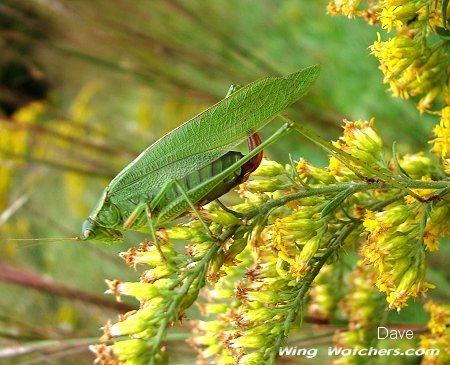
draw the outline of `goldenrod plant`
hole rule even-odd
[[[433,286],[425,280],[427,252],[438,250],[438,238],[449,234],[449,185],[442,165],[437,160],[419,155],[387,157],[380,137],[374,128],[373,121],[345,122],[344,136],[334,143],[328,167],[323,168],[315,166],[302,159],[286,166],[266,159],[250,180],[239,187],[241,202],[224,210],[213,202],[200,211],[212,233],[220,238],[220,245],[207,235],[197,219],[177,227],[158,230],[159,237],[163,240],[162,255],[150,241],[121,255],[130,266],[143,265],[151,267],[143,273],[139,283],[109,281],[109,291],[116,296],[131,295],[141,302],[140,308],[105,326],[103,340],[117,339],[113,345],[98,345],[93,347],[102,365],[117,362],[126,364],[163,363],[167,356],[162,343],[167,326],[185,317],[185,310],[194,303],[206,284],[209,288],[201,295],[207,300],[199,303],[204,319],[194,324],[195,334],[190,341],[198,350],[200,359],[218,364],[273,364],[290,332],[300,326],[304,308],[316,318],[333,319],[339,302],[343,309],[341,316],[349,319],[349,331],[337,335],[336,340],[340,346],[361,346],[370,344],[374,322],[385,310],[402,309],[414,298],[421,297]],[[345,270],[350,286],[338,292],[328,289],[328,298],[319,297],[320,288],[329,283],[323,281],[322,276],[330,278],[329,271],[336,270],[347,250],[355,250],[360,259],[352,270]],[[176,250],[178,240],[188,240],[187,250]],[[131,336],[132,340],[121,341],[122,336]],[[343,364],[347,360],[336,360],[336,364]],[[145,352],[145,344],[153,350]],[[309,291],[312,299],[307,301]]]
[[[417,106],[420,112],[431,111],[438,111],[448,103],[448,83],[449,69],[448,42],[450,35],[447,13],[448,1],[442,0],[435,1],[421,0],[390,0],[372,1],[350,0],[330,1],[326,10],[333,15],[342,14],[351,18],[358,16],[364,18],[369,24],[374,25],[380,24],[382,29],[386,30],[388,34],[387,40],[379,34],[376,41],[370,46],[371,52],[380,62],[380,69],[384,76],[383,82],[389,84],[393,95],[400,98],[420,97]]]
[[[284,152],[272,160],[270,147],[258,168],[231,193],[202,206],[191,207],[181,219],[156,226],[152,237],[144,220],[140,221],[143,233],[128,233],[124,245],[95,245],[88,242],[58,245],[54,254],[25,251],[17,241],[9,240],[1,247],[0,278],[8,283],[19,283],[51,294],[43,327],[38,330],[27,322],[1,315],[0,321],[7,324],[0,355],[13,361],[24,355],[32,362],[54,354],[55,364],[145,365],[179,364],[252,365],[327,363],[335,365],[420,363],[424,365],[449,364],[449,328],[448,281],[444,278],[450,229],[450,127],[448,42],[450,35],[448,0],[332,1],[320,12],[362,18],[376,28],[365,53],[373,55],[392,96],[411,100],[402,100],[397,114],[384,121],[367,105],[379,104],[378,98],[348,114],[341,106],[352,105],[352,94],[340,95],[350,101],[330,110],[328,91],[335,80],[322,78],[305,103],[278,116],[273,124],[289,123],[291,145],[279,139],[271,147]],[[48,47],[59,54],[113,72],[116,90],[118,73],[142,82],[130,99],[109,104],[98,98],[109,84],[89,82],[62,108],[55,99],[31,101],[8,116],[0,115],[0,200],[2,237],[29,237],[43,225],[53,227],[50,236],[75,236],[79,222],[92,210],[97,194],[115,174],[153,140],[174,127],[174,121],[185,120],[214,103],[227,88],[222,81],[255,80],[261,76],[286,74],[295,67],[278,65],[293,59],[304,66],[330,58],[321,53],[330,43],[320,37],[334,18],[317,21],[297,1],[265,2],[260,9],[241,1],[200,5],[181,0],[141,4],[123,1],[74,4],[64,0],[40,4],[62,22],[74,21],[81,40],[87,28],[76,23],[74,14],[95,24],[94,44],[76,49],[77,38]],[[324,27],[311,40],[305,31],[305,53],[282,57],[266,62],[280,44],[266,40],[269,50],[240,40],[259,31],[285,22],[281,39],[299,40],[290,24],[308,24],[313,19]],[[56,179],[62,188],[43,195],[37,208],[27,202],[45,189],[38,178],[52,170],[60,173]],[[4,261],[26,269],[32,256],[41,263],[42,277],[22,277],[20,269],[12,273]],[[62,264],[55,277],[68,283],[79,281],[80,292],[45,280],[48,272]],[[2,298],[2,306],[12,312],[25,303],[15,295]],[[394,334],[414,332],[414,338],[379,338],[379,327]],[[407,348],[420,349],[410,356],[377,353],[388,348],[404,352]],[[72,360],[70,352],[88,348],[92,357]],[[330,141],[327,125],[341,124],[339,136]],[[360,39],[351,30],[345,34],[354,49],[361,46]],[[105,123],[126,108],[129,120]],[[274,16],[255,20],[240,9]],[[228,29],[219,27],[227,12],[231,12]],[[57,200],[65,212],[51,210],[51,200]],[[163,93],[142,91],[142,84],[157,88]],[[92,295],[104,289],[110,301]],[[239,27],[239,15],[248,20],[245,30]],[[32,308],[44,307],[41,300],[32,301]],[[173,33],[166,31],[170,19],[174,21]],[[84,305],[74,309],[73,300],[80,300]],[[105,104],[109,114],[97,112]],[[25,220],[22,210],[34,217]],[[59,306],[57,298],[69,298]],[[349,77],[348,84],[361,85]],[[226,32],[237,30],[236,38]],[[123,49],[126,56],[115,58]],[[372,351],[362,356],[359,350]],[[412,132],[404,137],[399,131]]]

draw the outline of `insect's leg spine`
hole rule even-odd
[[[146,204],[145,208],[147,220],[151,235],[156,248],[158,251],[162,260],[166,262],[167,260],[163,253],[158,239],[155,230],[153,223],[152,216],[151,208],[150,208],[149,204]]]
[[[183,196],[184,200],[186,201],[197,217],[199,221],[203,227],[210,237],[216,241],[218,243],[220,243],[217,237],[213,234],[195,206],[192,202],[187,194],[187,193],[182,186],[177,180],[174,180],[174,183],[177,187],[180,192]]]

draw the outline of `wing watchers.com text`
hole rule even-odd
[[[327,350],[326,355],[331,357],[337,356],[341,357],[352,356],[370,357],[371,356],[425,356],[423,355],[432,356],[438,356],[440,351],[436,349],[408,348],[410,349],[388,348],[376,348],[372,347],[368,348],[352,348],[330,347]],[[300,356],[308,358],[315,358],[319,352],[319,348],[300,348],[293,346],[295,347],[283,347],[279,349],[279,356]],[[321,349],[320,352],[325,351]]]

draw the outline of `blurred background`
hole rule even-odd
[[[13,238],[72,237],[78,234],[81,225],[110,179],[153,141],[224,96],[230,84],[244,84],[261,77],[286,74],[316,63],[322,66],[321,78],[308,96],[290,110],[290,114],[328,139],[337,139],[343,119],[355,120],[375,117],[377,128],[389,148],[396,139],[399,151],[428,150],[431,128],[437,119],[419,115],[413,101],[393,99],[383,85],[377,62],[369,53],[368,47],[376,37],[376,30],[361,21],[329,16],[325,11],[326,1],[275,0],[249,1],[230,0],[205,2],[181,0],[139,1],[2,0],[0,4],[0,351],[1,364],[90,364],[93,359],[85,344],[95,342],[101,333],[99,329],[109,319],[132,308],[136,303],[116,303],[113,298],[103,295],[106,279],[135,280],[139,274],[126,266],[116,254],[137,243],[143,236],[128,234],[126,244],[106,247],[98,244],[66,242],[38,244],[8,240]],[[282,143],[275,144],[267,153],[271,158],[286,162],[291,154],[296,160],[301,156],[315,163],[325,163],[326,155],[297,135],[291,135]],[[174,363],[193,363],[193,352],[182,341],[188,329],[172,342],[178,346]],[[274,122],[262,132],[263,137],[269,135],[280,125]],[[442,290],[450,291],[444,279]]]

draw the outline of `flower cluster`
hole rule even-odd
[[[107,281],[109,288],[107,292],[114,295],[119,301],[122,296],[134,296],[140,303],[139,308],[119,317],[119,321],[115,323],[107,323],[104,329],[103,341],[115,340],[111,345],[103,344],[92,346],[91,350],[98,356],[96,362],[103,365],[122,364],[167,364],[167,353],[161,343],[168,326],[182,318],[186,309],[190,307],[197,298],[199,291],[204,285],[205,277],[215,271],[213,255],[217,252],[217,247],[210,237],[203,233],[198,233],[197,221],[193,221],[191,225],[160,232],[159,238],[164,244],[159,247],[149,242],[142,242],[139,248],[131,248],[121,255],[128,265],[134,268],[138,265],[148,265],[152,267],[143,272],[139,282],[121,282],[117,280]],[[191,242],[188,254],[177,253],[169,239],[189,239]],[[129,336],[129,339],[123,340],[123,336]]]
[[[370,340],[369,328],[375,324],[377,315],[386,306],[399,309],[406,305],[408,299],[424,293],[431,285],[425,282],[426,252],[438,250],[438,238],[449,233],[449,185],[439,162],[422,154],[395,156],[390,161],[385,158],[382,142],[371,121],[345,121],[343,137],[331,144],[323,144],[331,155],[328,167],[315,166],[304,159],[285,165],[265,159],[249,180],[239,187],[240,201],[228,207],[214,202],[202,208],[189,222],[158,231],[160,246],[147,242],[121,255],[132,268],[142,264],[152,267],[142,273],[140,283],[109,281],[109,292],[119,298],[123,295],[131,295],[139,300],[140,308],[123,316],[115,323],[106,325],[104,339],[114,342],[93,347],[99,364],[164,364],[167,354],[162,345],[168,326],[189,315],[186,311],[196,301],[204,318],[193,323],[194,336],[188,342],[198,351],[200,364],[272,364],[290,331],[300,327],[303,315],[308,315],[308,320],[321,325],[336,318],[349,320],[348,330],[335,335],[336,344],[348,347],[366,346]],[[338,264],[344,252],[353,254],[358,263],[349,269]],[[355,359],[333,359],[335,364],[355,363]],[[185,250],[171,242],[178,240],[187,242]]]
[[[371,47],[372,54],[376,56],[380,62],[380,69],[384,75],[384,82],[389,84],[394,96],[404,98],[419,96],[418,109],[422,112],[430,110],[437,99],[442,98],[441,103],[447,106],[448,92],[449,59],[445,42],[448,38],[449,31],[448,24],[448,13],[443,9],[449,5],[446,1],[408,0],[396,0],[362,1],[344,0],[342,1],[331,1],[328,6],[328,12],[334,15],[341,14],[349,17],[362,16],[371,24],[381,23],[382,28],[386,29],[389,34],[395,30],[395,35],[386,41],[382,41],[380,35]],[[443,19],[443,14],[447,14],[447,18]],[[435,41],[440,37],[442,41]]]
[[[377,324],[375,319],[382,309],[384,305],[382,296],[374,288],[376,276],[373,270],[361,261],[359,261],[355,269],[348,278],[348,284],[349,292],[341,302],[342,309],[349,321],[348,330],[341,332],[337,332],[333,339],[336,346],[344,348],[365,348],[369,347],[375,333],[373,326]],[[331,365],[350,365],[366,364],[367,358],[355,356],[347,356],[332,360]]]
[[[253,262],[251,250],[247,249],[235,256],[235,261],[230,265],[224,267],[224,274],[213,286],[213,288],[205,290],[203,297],[208,301],[199,304],[201,312],[205,320],[198,320],[193,323],[193,332],[194,336],[188,341],[199,353],[198,364],[207,364],[210,358],[214,358],[215,364],[225,364],[233,362],[233,354],[232,341],[238,336],[240,323],[242,320],[239,310],[242,301],[235,298],[234,293],[235,282],[240,279],[245,272],[247,267]],[[247,239],[240,239],[246,244]]]
[[[361,160],[370,165],[383,167],[384,157],[382,149],[383,145],[382,140],[373,128],[374,119],[367,121],[358,120],[357,122],[344,121],[344,135],[337,141],[332,144],[340,150]],[[336,157],[331,157],[328,168],[329,173],[338,181],[354,181],[361,178],[361,167],[351,161],[347,163]],[[372,173],[362,169],[365,177],[372,177]]]
[[[420,346],[424,349],[439,349],[439,355],[430,356],[429,354],[425,354],[421,363],[423,365],[442,365],[450,363],[450,355],[449,351],[450,345],[450,306],[441,304],[433,301],[428,301],[425,306],[425,309],[429,312],[431,317],[428,324],[429,332],[428,334],[421,336]]]
[[[310,281],[304,281],[316,263],[311,262],[320,248],[322,240],[317,234],[317,228],[325,232],[327,225],[324,220],[316,222],[318,211],[314,208],[321,199],[314,202],[303,199],[304,209],[300,209],[298,202],[291,205],[281,206],[269,216],[261,217],[267,222],[262,222],[257,219],[245,236],[254,252],[244,251],[237,259],[246,265],[226,268],[228,275],[220,279],[206,295],[214,300],[200,306],[207,317],[215,314],[215,320],[201,321],[196,326],[196,330],[200,335],[190,340],[199,351],[199,356],[202,361],[214,356],[213,364],[251,364],[272,363],[277,355],[277,351],[296,316],[302,297],[298,293],[305,293]],[[241,186],[240,192],[244,202],[230,208],[240,213],[249,212],[274,199],[281,199],[293,190],[291,174],[297,176],[291,165],[284,166],[272,161],[264,160],[260,167],[255,171],[254,178]],[[249,267],[244,275],[236,276],[242,267]],[[230,284],[234,284],[234,293],[230,291]],[[233,294],[233,298],[222,296],[228,294]]]
[[[441,112],[441,119],[439,124],[434,128],[434,132],[436,137],[431,143],[433,143],[432,151],[438,155],[443,159],[445,173],[450,176],[450,106],[444,107]]]
[[[338,303],[341,298],[343,289],[340,284],[337,265],[329,264],[331,265],[324,266],[314,280],[313,284],[309,292],[309,296],[308,313],[313,319],[317,319],[329,322],[334,318]]]
[[[448,206],[444,201],[440,202],[434,202],[432,209],[427,209],[428,206],[421,203],[409,204],[400,202],[389,205],[383,211],[375,212],[367,211],[363,223],[368,235],[368,240],[362,247],[362,255],[366,262],[377,267],[379,274],[376,284],[379,289],[386,293],[390,308],[400,308],[406,305],[408,299],[425,293],[432,285],[425,282],[426,264],[425,250],[433,251],[437,250],[437,237],[448,234],[448,219],[450,218]],[[428,220],[423,230],[419,222],[423,219]]]

